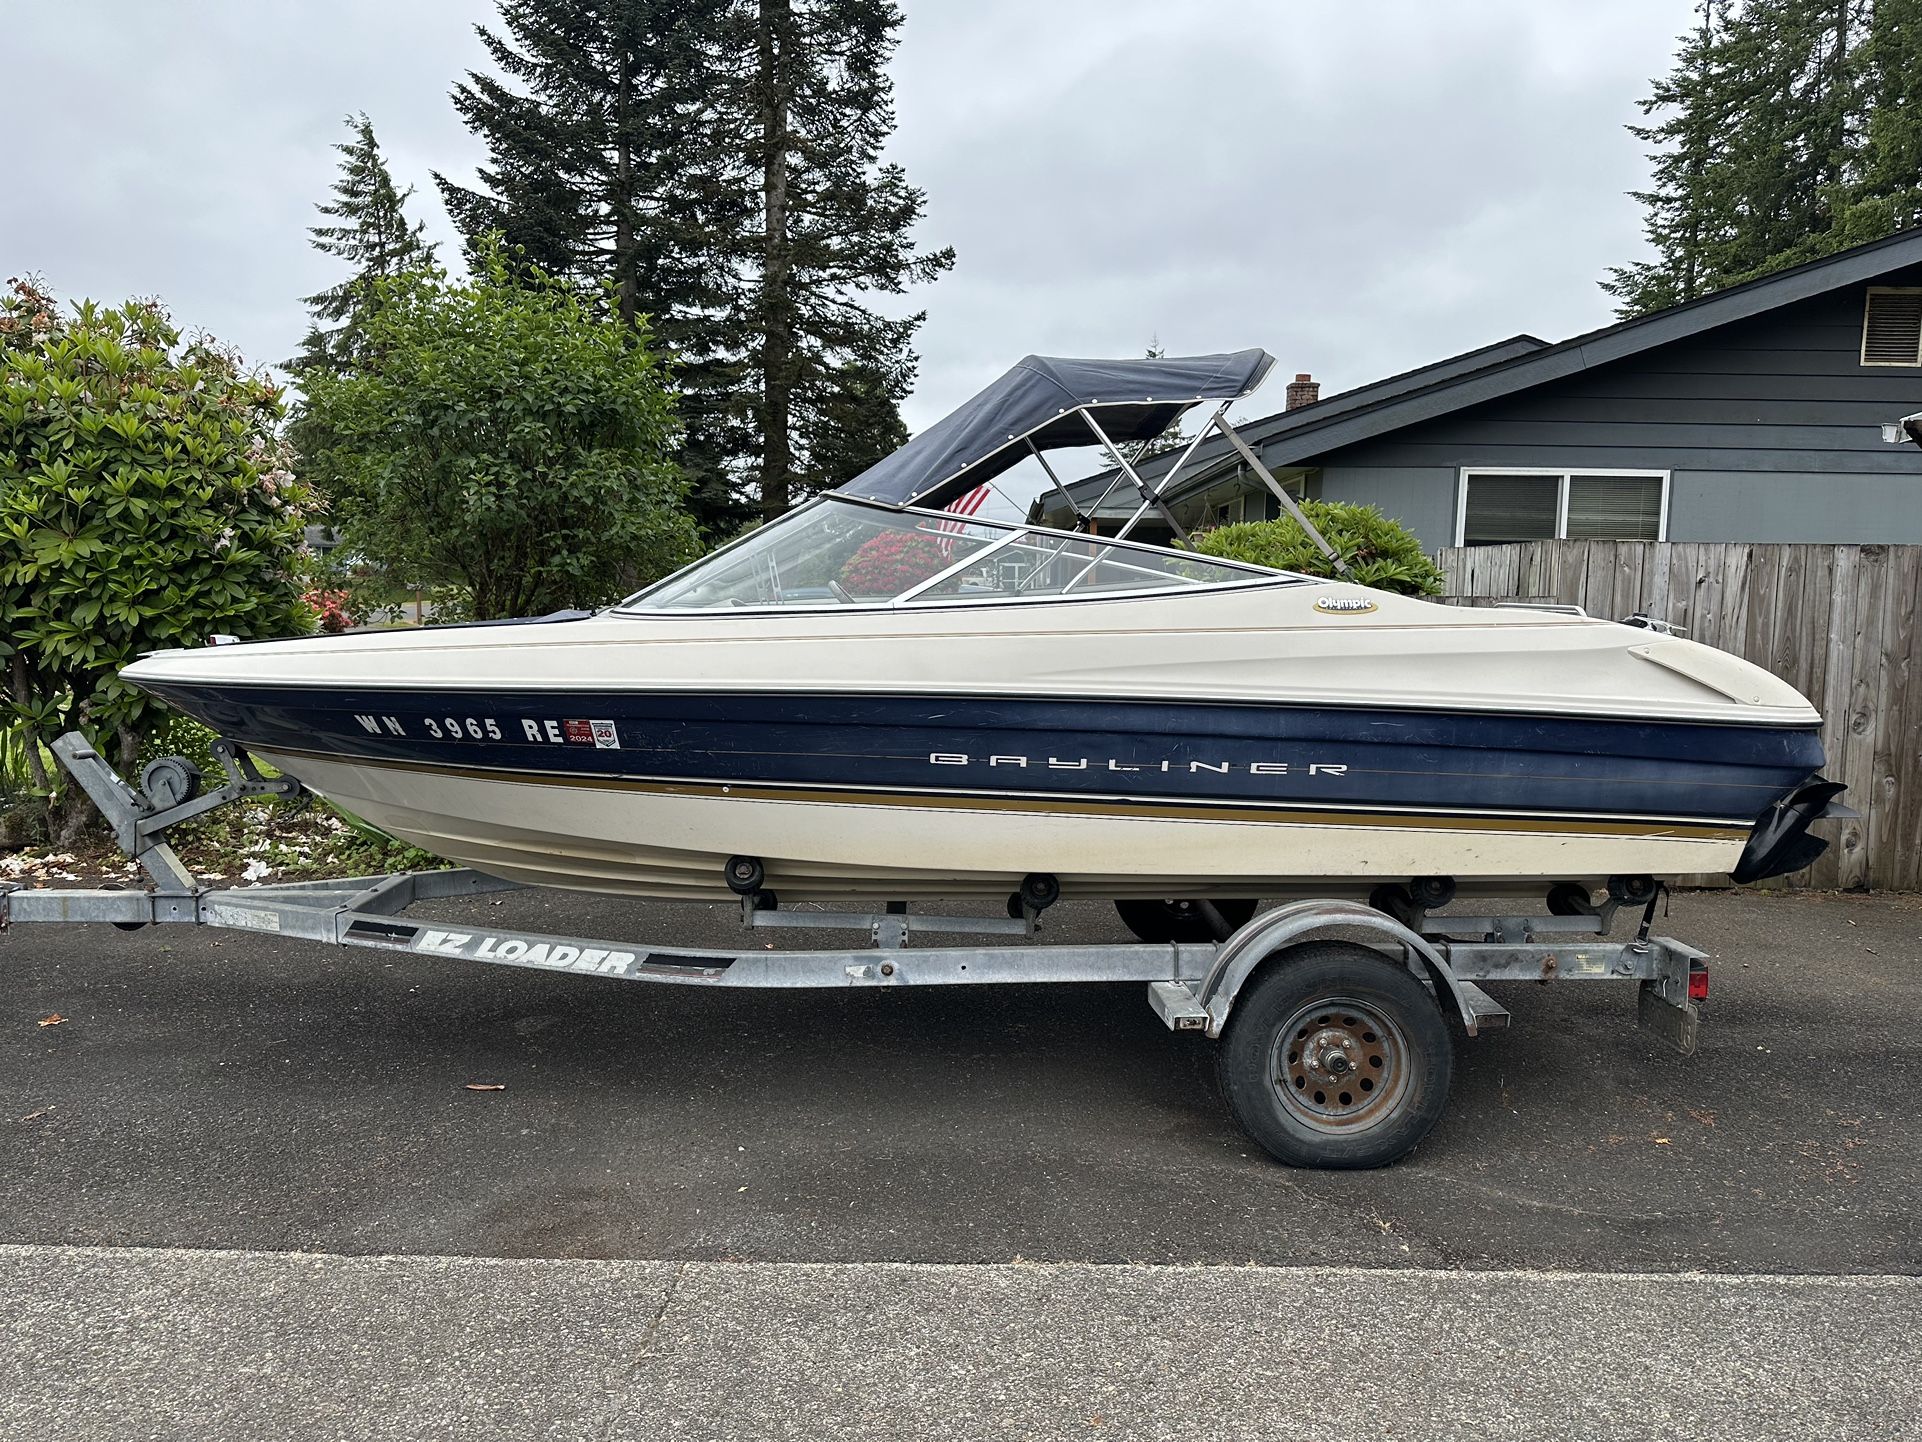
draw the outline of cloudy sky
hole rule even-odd
[[[916,298],[929,314],[909,424],[923,427],[1027,352],[1134,355],[1155,337],[1174,354],[1261,346],[1333,388],[1345,388],[1522,330],[1557,340],[1611,318],[1595,282],[1606,266],[1641,255],[1638,208],[1623,195],[1646,178],[1639,145],[1622,130],[1688,19],[1688,0],[1347,0],[905,0],[907,20],[895,65],[900,125],[892,152],[930,196],[924,239],[957,247],[957,268]],[[290,355],[306,323],[298,298],[339,278],[304,233],[333,176],[343,114],[365,109],[434,234],[451,235],[428,171],[468,176],[480,153],[446,100],[450,81],[482,60],[472,26],[493,16],[492,0],[0,0],[8,80],[6,178],[0,185],[0,275],[38,272],[63,296],[152,295],[261,362]],[[1278,384],[1250,412],[1280,408]]]

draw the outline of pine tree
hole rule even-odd
[[[1641,107],[1662,121],[1630,130],[1650,145],[1655,185],[1635,195],[1646,207],[1645,230],[1657,259],[1611,270],[1602,287],[1620,301],[1619,315],[1634,316],[1888,234],[1922,217],[1922,0],[1744,0],[1702,0],[1698,26],[1683,40],[1675,68]]]
[[[1151,457],[1186,448],[1191,440],[1179,419],[1158,436],[1139,443],[1130,457],[1131,463],[1137,464]],[[1144,358],[1153,360],[1166,358],[1167,349],[1158,336],[1152,337],[1144,352]]]
[[[731,0],[500,0],[502,32],[477,27],[500,76],[472,72],[452,92],[456,109],[489,148],[477,190],[435,175],[451,215],[472,246],[496,230],[522,263],[557,276],[612,285],[616,311],[625,322],[647,315],[657,343],[676,361],[685,436],[681,457],[697,518],[710,537],[735,529],[750,512],[732,493],[750,435],[736,393],[741,382],[735,360],[745,343],[737,319],[742,292],[730,259],[752,217],[738,135],[717,111],[716,94],[742,61],[726,51]]]
[[[806,446],[812,472],[826,485],[838,484],[861,473],[908,442],[911,436],[900,414],[899,402],[906,388],[898,378],[855,362],[838,370],[833,384],[825,387],[811,412]]]
[[[1867,0],[1748,0],[1730,32],[1730,64],[1737,82],[1729,134],[1730,177],[1727,188],[1734,201],[1728,239],[1711,255],[1716,286],[1736,283],[1837,250],[1836,219],[1853,174],[1861,117],[1859,87],[1860,53],[1866,28]]]
[[[1837,225],[1841,245],[1855,245],[1922,223],[1922,0],[1876,0],[1862,53],[1861,98],[1867,113],[1862,142],[1859,174],[1848,195]]]
[[[881,165],[879,155],[894,126],[892,84],[885,71],[903,16],[892,0],[748,0],[755,64],[744,94],[761,187],[760,230],[745,260],[754,282],[756,342],[750,355],[758,392],[760,505],[765,519],[780,515],[796,497],[847,479],[846,420],[863,415],[862,452],[881,455],[903,432],[897,405],[911,387],[917,362],[910,344],[926,313],[895,319],[878,314],[865,303],[872,293],[900,294],[911,284],[930,280],[953,265],[952,249],[917,252],[911,234],[926,201],[898,165]]]
[[[371,120],[363,113],[345,119],[354,138],[335,147],[343,156],[331,201],[315,207],[334,222],[310,227],[314,248],[349,262],[354,274],[332,287],[304,299],[314,317],[299,355],[285,364],[296,373],[316,369],[339,373],[351,369],[359,348],[368,309],[374,302],[374,282],[431,265],[438,247],[424,238],[424,222],[409,222],[404,208],[414,189],[398,190],[377,142]]]
[[[740,491],[753,489],[763,516],[779,515],[795,497],[845,479],[906,439],[898,408],[916,372],[911,340],[923,316],[884,317],[865,303],[873,293],[894,294],[949,267],[952,252],[917,253],[910,239],[924,196],[878,156],[895,123],[886,66],[902,16],[891,0],[499,0],[505,34],[479,32],[503,78],[474,73],[453,92],[457,109],[489,147],[478,190],[437,178],[458,226],[472,239],[496,230],[532,264],[556,274],[612,282],[621,316],[650,315],[657,340],[677,358],[687,434],[682,458],[703,530],[717,536],[746,517]]]
[[[1716,232],[1718,207],[1714,189],[1725,156],[1726,90],[1723,50],[1729,23],[1728,0],[1700,0],[1697,27],[1682,39],[1673,71],[1655,83],[1653,95],[1638,103],[1645,116],[1667,111],[1659,124],[1627,127],[1636,138],[1656,148],[1651,154],[1654,187],[1630,194],[1645,207],[1644,232],[1660,259],[1611,269],[1601,288],[1619,301],[1618,314],[1625,318],[1695,298],[1706,284],[1705,252]]]

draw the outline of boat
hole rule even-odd
[[[1174,514],[1130,459],[1192,410],[1213,406],[1169,478],[1210,434],[1227,436],[1292,514],[1300,509],[1228,423],[1226,409],[1261,383],[1273,359],[1257,351],[1114,362],[1029,357],[973,400],[861,475],[610,608],[528,621],[373,630],[153,653],[123,676],[345,809],[408,843],[511,882],[659,898],[801,900],[1084,896],[1157,906],[1171,899],[1403,894],[1435,905],[1459,891],[1513,896],[1560,886],[1561,906],[1581,908],[1592,887],[1641,899],[1654,879],[1705,873],[1752,880],[1805,866],[1826,844],[1808,833],[1842,788],[1821,778],[1820,716],[1804,697],[1765,670],[1640,619],[1629,625],[1565,610],[1457,606],[1210,558],[1192,550],[984,516],[979,501],[1023,460],[1059,486],[1049,453],[1097,442],[1145,513]]]

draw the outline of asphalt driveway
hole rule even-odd
[[[0,939],[0,1243],[556,1258],[801,1262],[1142,1262],[1771,1273],[1912,1273],[1922,1268],[1922,1128],[1913,1124],[1922,1072],[1922,900],[1754,893],[1682,895],[1662,928],[1714,954],[1714,990],[1698,1055],[1681,1059],[1635,1028],[1632,986],[1501,987],[1515,1029],[1462,1044],[1451,1112],[1422,1151],[1391,1170],[1345,1175],[1292,1172],[1270,1163],[1228,1121],[1213,1085],[1211,1044],[1161,1028],[1137,985],[761,994],[661,988],[179,929],[17,928]],[[545,930],[729,945],[739,932],[734,912],[530,894],[509,900],[516,924]],[[1067,905],[1050,914],[1050,941],[1120,937],[1106,908]]]

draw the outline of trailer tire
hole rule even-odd
[[[1250,1137],[1284,1165],[1354,1170],[1384,1166],[1409,1154],[1426,1138],[1445,1110],[1453,1066],[1453,1038],[1433,995],[1408,968],[1364,945],[1324,940],[1290,948],[1264,965],[1234,1003],[1218,1055],[1220,1083],[1231,1113]]]

